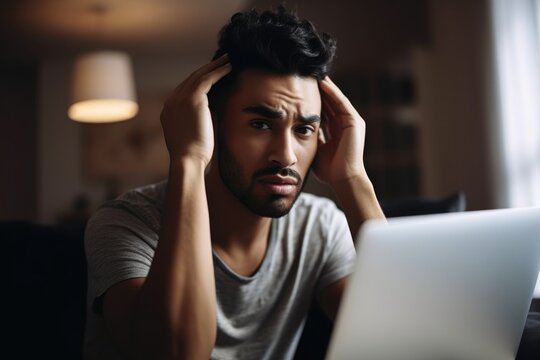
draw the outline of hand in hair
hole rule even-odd
[[[360,177],[367,177],[363,160],[363,154],[365,139],[365,122],[341,90],[327,77],[319,82],[321,92],[323,125],[319,134],[319,146],[314,165],[315,174],[323,181],[333,185],[345,180]]]
[[[372,184],[365,170],[363,159],[363,155],[365,139],[365,122],[342,92],[327,76],[325,79],[319,82],[322,104],[322,117],[327,133],[319,132],[319,144],[314,164],[315,174],[322,180],[330,184],[337,196],[338,201],[346,216],[352,236],[356,235],[365,220],[375,218],[385,218],[379,204]]]
[[[171,163],[185,159],[201,161],[205,167],[210,161],[214,147],[214,135],[211,115],[208,105],[207,95],[213,85],[232,70],[227,55],[223,56],[203,66],[194,72],[179,85],[165,102],[160,116]]]

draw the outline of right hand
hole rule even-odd
[[[225,55],[203,66],[194,72],[179,85],[165,102],[160,117],[166,143],[169,153],[171,162],[186,159],[200,160],[205,167],[210,161],[214,147],[214,133],[210,110],[208,106],[208,99],[207,95],[213,85],[232,70],[227,55]]]

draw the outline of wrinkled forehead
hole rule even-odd
[[[320,115],[321,107],[321,100],[317,79],[310,77],[304,77],[296,75],[285,75],[272,73],[264,70],[254,69],[247,69],[238,74],[236,84],[236,88],[230,99],[229,105],[237,109],[257,105],[264,105],[283,112],[287,114],[316,115]]]

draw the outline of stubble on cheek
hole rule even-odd
[[[275,174],[285,170],[290,173],[291,169],[287,169],[272,167],[265,168],[257,171],[248,178],[240,165],[228,151],[222,146],[220,146],[218,158],[218,163],[220,175],[223,182],[232,194],[252,212],[260,216],[266,217],[277,218],[286,215],[290,210],[301,192],[305,183],[298,173],[298,179],[297,190],[294,195],[286,196],[265,193],[257,187],[257,176],[262,176],[259,174]]]

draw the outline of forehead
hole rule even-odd
[[[253,69],[248,69],[241,72],[238,76],[236,90],[230,99],[229,104],[234,107],[247,106],[262,104],[288,113],[293,112],[305,115],[320,114],[321,106],[321,102],[317,79],[309,77],[303,77],[296,75],[284,75],[271,73],[263,70]]]

